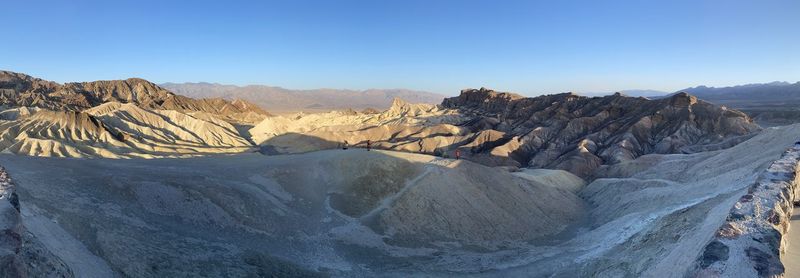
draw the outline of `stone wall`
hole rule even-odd
[[[796,198],[795,191],[798,181],[798,160],[800,160],[800,145],[796,144],[782,154],[781,158],[771,163],[767,169],[760,173],[756,181],[749,189],[748,193],[742,196],[730,211],[725,223],[721,226],[696,260],[695,265],[686,276],[691,277],[784,277],[784,267],[779,257],[786,247],[786,236],[793,207],[792,202]]]

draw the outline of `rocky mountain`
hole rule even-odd
[[[332,110],[351,109],[360,110],[370,108],[382,110],[389,107],[393,99],[398,98],[414,103],[426,103],[435,104],[440,103],[444,96],[438,94],[421,91],[417,91],[402,89],[372,89],[360,91],[354,90],[325,89],[305,90],[293,90],[277,87],[259,85],[239,86],[208,83],[165,83],[161,86],[181,95],[197,98],[209,98],[242,99],[252,102],[268,110],[281,112],[286,111],[297,112],[301,111],[312,112],[327,112]]]
[[[109,102],[131,103],[147,109],[159,109],[192,112],[203,112],[213,114],[234,122],[257,122],[263,119],[268,113],[256,105],[243,100],[236,100],[230,101],[219,98],[195,99],[175,94],[144,79],[134,78],[123,80],[99,81],[61,84],[32,77],[24,74],[6,71],[0,71],[0,104],[10,107],[38,107],[50,110],[71,111],[82,111]]]
[[[766,167],[800,136],[800,125],[761,130],[746,114],[704,101],[683,92],[659,100],[615,94],[596,98],[562,93],[531,98],[483,88],[462,90],[459,96],[446,99],[439,104],[413,104],[396,98],[385,111],[348,109],[323,113],[264,116],[250,102],[181,97],[141,79],[59,84],[24,76],[2,84],[5,108],[0,109],[0,153],[0,162],[14,174],[14,184],[0,168],[0,237],[0,276],[68,277],[163,276],[238,276],[341,277],[469,275],[496,277],[668,277],[684,277],[688,273],[754,273],[767,262],[780,266],[772,224],[784,225],[789,213],[781,212],[779,222],[773,222],[773,211],[791,198],[750,211],[744,219],[758,219],[761,231],[720,228],[723,219],[739,219],[740,209],[764,196],[756,191],[793,192],[778,186],[795,176]],[[739,251],[753,245],[764,250],[756,255],[721,256],[718,231],[742,233],[739,246],[724,238],[724,247]],[[235,124],[245,112],[263,116],[256,126]],[[43,157],[122,158],[178,158],[182,159],[50,159]],[[779,161],[772,164],[791,170],[794,164]],[[776,186],[763,187],[765,180]]]
[[[101,81],[59,84],[18,73],[1,71],[0,79],[0,151],[33,156],[128,158],[180,157],[219,153],[239,153],[253,150],[254,146],[247,135],[240,132],[265,119],[270,114],[254,104],[243,100],[230,101],[219,98],[195,99],[178,95],[145,80],[134,78],[123,80]]]
[[[273,117],[254,104],[243,100],[226,100],[221,98],[195,99],[178,95],[145,80],[135,79],[59,84],[12,72],[0,72],[0,102],[14,108],[3,110],[1,125],[5,128],[0,138],[0,147],[9,152],[35,155],[93,157],[156,157],[241,152],[258,146],[263,153],[292,153],[334,148],[345,144],[362,146],[369,142],[375,148],[448,156],[458,151],[462,157],[488,165],[563,169],[587,178],[601,165],[615,164],[652,153],[686,153],[731,146],[760,128],[743,112],[717,106],[685,93],[655,100],[618,94],[591,98],[568,93],[530,98],[483,88],[463,90],[459,96],[444,99],[440,105],[414,104],[395,98],[384,112],[359,113],[352,110]],[[252,123],[252,128],[229,124]]]
[[[443,102],[442,107],[455,109],[471,114],[477,114],[486,119],[494,119],[488,124],[482,123],[472,130],[491,130],[504,134],[494,143],[493,152],[498,148],[525,167],[567,169],[586,176],[596,167],[603,164],[612,164],[633,159],[644,154],[655,153],[672,153],[691,152],[695,146],[715,144],[757,131],[759,127],[743,113],[716,106],[685,93],[677,94],[669,98],[656,100],[628,97],[618,94],[610,96],[591,98],[568,94],[551,95],[534,98],[526,98],[513,94],[496,92],[481,88],[462,91],[461,96],[447,99]]]
[[[677,94],[669,98],[654,100],[618,95],[591,98],[570,94],[549,95],[532,98],[480,88],[463,90],[459,96],[445,99],[439,107],[419,108],[398,100],[389,110],[379,114],[329,115],[320,114],[269,118],[250,131],[256,141],[272,153],[300,152],[333,147],[346,141],[350,144],[363,145],[369,140],[373,147],[446,156],[452,156],[457,148],[463,157],[489,165],[506,165],[524,167],[563,169],[582,176],[590,176],[593,170],[602,165],[619,163],[652,153],[681,153],[727,147],[745,139],[760,128],[744,113],[716,106],[685,93]]]

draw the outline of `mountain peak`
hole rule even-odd
[[[250,121],[258,121],[269,114],[252,103],[240,101],[236,103],[230,103],[224,99],[212,100],[194,99],[176,95],[170,91],[142,78],[130,78],[122,80],[103,80],[88,82],[73,82],[62,85],[18,73],[3,71],[0,75],[0,88],[7,89],[10,93],[0,94],[0,103],[12,106],[31,106],[54,110],[82,111],[109,102],[129,103],[149,109],[167,109],[181,111],[191,111],[206,112],[218,115],[229,120],[236,121],[237,114],[251,112],[262,116],[254,117],[248,116]]]
[[[688,93],[684,92],[678,92],[680,93],[673,94],[670,98],[670,103],[675,106],[687,106],[695,104],[698,100],[697,97],[693,96]]]
[[[390,109],[401,108],[408,105],[409,103],[402,99],[398,97],[394,97],[396,98],[393,98],[390,108]]]

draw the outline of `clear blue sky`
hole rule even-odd
[[[800,1],[739,1],[735,0],[645,1],[270,1],[25,1],[5,1],[2,5],[3,40],[0,44],[0,69],[17,71],[60,82],[141,77],[158,83],[203,81],[233,84],[264,84],[295,88],[405,88],[426,90],[452,95],[462,88],[483,86],[531,95],[544,93],[612,91],[626,89],[654,89],[672,91],[701,84],[721,86],[755,82],[800,81]]]

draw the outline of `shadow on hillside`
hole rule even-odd
[[[418,134],[414,134],[400,137],[396,132],[391,137],[378,140],[371,140],[371,149],[423,154],[446,158],[455,158],[456,150],[460,150],[460,158],[491,167],[498,166],[509,166],[520,167],[527,164],[516,160],[514,152],[508,156],[503,156],[490,153],[493,148],[509,141],[511,137],[504,137],[494,140],[484,142],[475,146],[467,146],[467,144],[474,142],[480,134],[471,134],[464,136],[460,141],[426,150],[420,147],[422,140],[443,136],[463,136],[454,134],[438,133],[422,136],[413,136]],[[339,149],[345,148],[345,140],[335,141],[316,136],[298,133],[287,133],[268,139],[259,145],[259,153],[266,155],[296,154],[322,150]],[[347,149],[367,149],[367,139],[353,142],[347,142]]]

